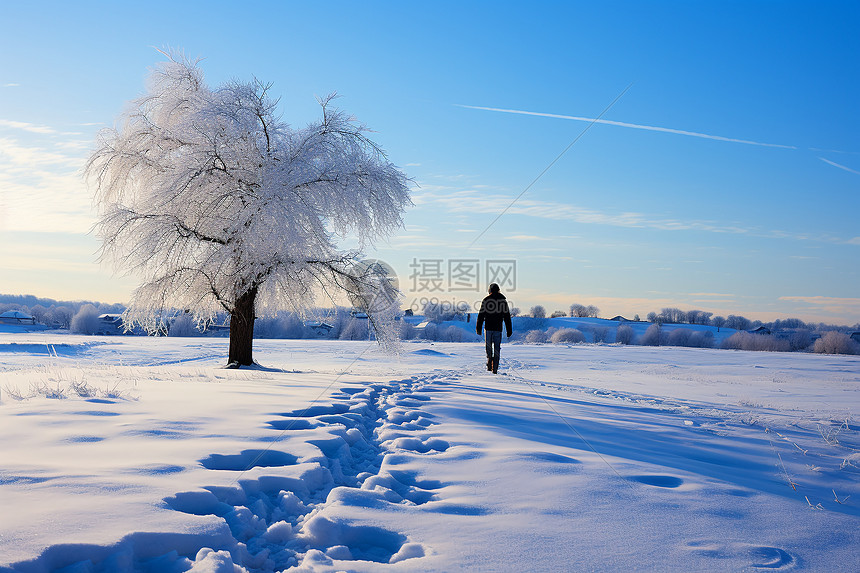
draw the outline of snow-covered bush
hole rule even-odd
[[[822,337],[815,341],[813,348],[815,353],[838,354],[860,354],[860,346],[850,338],[847,334],[836,331],[827,331]]]
[[[812,345],[812,336],[810,330],[802,329],[791,333],[788,339],[791,351],[804,351]]]
[[[683,328],[677,328],[668,333],[667,344],[671,346],[688,346],[688,342],[692,333],[691,329]]]
[[[731,349],[755,351],[773,351],[786,352],[790,350],[790,346],[788,340],[778,339],[771,335],[759,334],[755,334],[743,331],[738,331],[723,341],[721,347],[725,349]]]
[[[650,325],[646,331],[642,336],[639,343],[644,346],[660,346],[663,341],[663,332],[658,322]]]
[[[305,338],[308,333],[303,321],[301,319],[296,313],[289,313],[284,316],[279,317],[279,325],[281,334],[280,338],[295,339]]]
[[[714,339],[712,332],[708,330],[702,331],[696,331],[685,328],[679,328],[670,332],[666,338],[666,344],[672,346],[707,348],[712,348]]]
[[[712,348],[714,344],[714,335],[709,329],[704,331],[694,331],[688,341],[688,346],[702,348]]]
[[[551,318],[555,318],[566,317],[567,313],[565,311],[559,310],[555,310],[557,311],[553,311],[550,317]]]
[[[456,325],[449,325],[448,327],[438,329],[438,340],[446,342],[470,342],[482,340],[481,339],[474,331],[475,330],[469,331],[465,330]]]
[[[416,331],[414,325],[409,322],[405,320],[401,320],[399,325],[399,329],[398,333],[401,340],[410,340],[415,338]]]
[[[309,333],[305,327],[303,321],[298,314],[291,312],[279,312],[276,316],[263,318],[258,318],[255,323],[255,330],[254,337],[260,339],[298,339],[305,338]]]
[[[552,334],[550,339],[552,343],[562,344],[567,343],[579,343],[584,342],[585,338],[583,333],[577,329],[567,328],[562,328]]]
[[[362,319],[352,318],[346,325],[341,332],[339,338],[342,340],[366,340],[369,338],[368,319]]]
[[[592,329],[593,343],[600,343],[605,342],[608,335],[609,329],[606,327],[595,327]]]
[[[547,342],[547,336],[546,331],[542,330],[531,330],[527,332],[525,338],[525,342],[533,344],[538,343],[543,343]]]
[[[633,330],[629,325],[622,324],[617,327],[615,341],[618,343],[628,345],[633,343],[635,335]]]
[[[433,322],[426,324],[421,335],[422,339],[433,341],[438,340],[438,325]]]
[[[453,325],[450,325],[444,329],[443,329],[439,337],[440,341],[451,342],[462,342],[463,338],[464,331],[461,329]]]
[[[169,326],[168,336],[175,337],[188,337],[198,335],[201,333],[196,329],[196,326],[192,316],[188,314],[183,314],[176,317]]]
[[[96,334],[100,326],[100,322],[98,318],[100,313],[96,307],[91,304],[84,304],[71,320],[70,328],[73,333],[80,334]]]

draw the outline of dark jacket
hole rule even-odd
[[[488,331],[501,331],[503,322],[506,328],[508,337],[511,337],[512,329],[511,317],[506,297],[502,294],[498,292],[489,295],[483,299],[477,319],[476,328],[476,333],[481,334],[483,324]]]

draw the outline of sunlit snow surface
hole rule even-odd
[[[591,345],[504,345],[499,376],[486,372],[481,344],[404,343],[399,357],[384,355],[372,342],[256,341],[256,356],[265,369],[223,370],[226,340],[51,335],[47,334],[0,334],[0,571],[278,571],[293,568],[312,571],[537,571],[640,570],[651,571],[860,570],[860,361],[857,357]]]

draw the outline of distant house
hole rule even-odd
[[[108,335],[123,334],[123,323],[121,314],[102,314],[98,316],[99,326],[97,334],[102,335]]]
[[[367,319],[369,315],[365,312],[354,308],[350,310],[350,314],[353,318],[360,319]]]
[[[327,336],[334,327],[330,324],[320,321],[308,321],[304,324],[314,335],[321,336]]]
[[[764,326],[760,326],[748,332],[751,332],[749,333],[757,334],[770,335],[772,331],[768,328]]]
[[[612,321],[621,322],[632,322],[632,321],[620,315],[618,315],[608,320]]]
[[[855,332],[850,332],[848,333],[850,338],[855,341],[859,343],[860,343],[860,331],[853,331]]]
[[[12,311],[7,311],[0,314],[0,324],[23,325],[35,325],[35,318],[18,310],[10,310]]]

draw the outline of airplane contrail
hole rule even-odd
[[[817,157],[822,161],[830,165],[858,175],[860,175],[860,172],[845,166],[824,158],[822,157]]]
[[[732,138],[690,131],[645,125],[594,118],[537,112],[510,109],[454,104],[459,107],[480,110],[524,115],[545,117],[609,125],[688,136],[721,141],[768,147],[797,150],[796,146],[759,142],[748,140]]]

